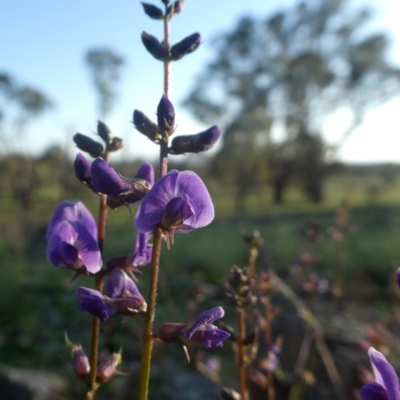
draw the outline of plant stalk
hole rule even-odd
[[[98,361],[98,347],[100,327],[100,321],[97,317],[93,317],[91,339],[90,364],[90,373],[87,393],[86,394],[86,400],[93,400],[97,389],[96,378],[96,373]],[[104,248],[104,242],[106,231],[106,223],[108,207],[107,204],[107,196],[101,193],[100,197],[99,208],[98,231],[98,244],[101,255],[103,256]],[[104,271],[102,270],[95,275],[95,289],[101,293],[102,293],[104,284]],[[104,155],[104,159],[107,163],[110,155],[107,151]]]
[[[139,400],[147,400],[148,396],[149,382],[150,377],[151,357],[153,343],[152,336],[153,327],[155,315],[156,302],[159,267],[159,261],[161,249],[162,235],[161,229],[156,228],[154,232],[153,246],[149,288],[147,310],[144,320],[143,336],[142,343],[142,352],[140,376]]]
[[[237,308],[238,322],[238,356],[239,372],[239,376],[240,390],[241,400],[247,400],[246,378],[245,361],[245,348],[244,344],[245,334],[245,311],[241,308]]]

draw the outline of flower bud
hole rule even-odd
[[[187,326],[186,324],[178,323],[165,323],[160,326],[158,335],[157,336],[158,339],[165,343],[174,343],[176,342],[180,343],[181,342],[180,335],[183,329]]]
[[[167,17],[170,18],[173,16],[178,14],[183,11],[184,6],[185,4],[185,0],[177,0],[170,5],[167,10]]]
[[[150,34],[146,33],[148,32],[143,31],[141,36],[142,40],[142,42],[144,45],[147,51],[155,58],[161,61],[165,61],[169,60],[169,52],[167,48],[161,43],[160,43],[158,39]]]
[[[161,9],[151,4],[142,2],[141,4],[142,4],[145,14],[149,16],[149,17],[153,19],[160,20],[164,18],[164,15]]]
[[[172,135],[174,131],[175,119],[175,113],[174,108],[172,104],[165,93],[164,93],[158,105],[157,110],[158,124],[160,131],[160,133],[163,137]]]
[[[116,368],[122,361],[122,348],[119,353],[114,353],[108,357],[97,367],[96,378],[96,382],[100,384],[107,382],[110,378],[118,372]]]
[[[123,139],[116,137],[114,137],[108,147],[108,151],[113,152],[120,150],[123,146]]]
[[[398,286],[400,287],[400,268],[398,268],[396,272],[396,278]]]
[[[88,358],[83,350],[81,345],[72,343],[69,339],[67,333],[65,333],[65,339],[66,345],[71,354],[72,358],[72,366],[75,373],[78,377],[83,378],[87,377],[90,372],[90,364]]]
[[[171,60],[175,61],[178,60],[182,58],[186,55],[193,52],[199,47],[201,40],[201,35],[198,33],[194,33],[171,47]]]
[[[84,135],[79,133],[78,133],[74,135],[73,139],[79,149],[85,152],[86,152],[94,158],[98,157],[102,154],[104,150],[103,146],[99,143]]]
[[[107,125],[101,121],[99,119],[97,126],[97,131],[98,135],[102,138],[105,143],[107,143],[111,140],[112,136],[111,131]]]
[[[188,135],[178,136],[173,139],[171,146],[168,150],[170,154],[178,155],[188,153],[197,153],[205,151],[211,149],[219,138],[221,133],[218,126],[213,126],[205,131],[195,135]]]
[[[135,127],[138,131],[146,136],[152,141],[157,144],[159,144],[162,138],[159,132],[159,127],[146,116],[143,112],[134,109],[133,118],[133,122]]]

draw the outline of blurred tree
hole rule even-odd
[[[113,51],[113,50],[105,48],[90,49],[86,55],[86,62],[92,77],[93,83],[98,96],[98,112],[100,117],[102,118],[108,114],[112,109],[116,99],[117,95],[116,87],[120,78],[120,71],[125,62],[124,58]]]
[[[38,183],[34,160],[29,154],[29,148],[23,138],[23,134],[27,131],[29,124],[36,118],[52,107],[52,103],[44,93],[34,87],[26,85],[21,85],[9,74],[4,72],[0,72],[0,139],[2,143],[0,154],[4,168],[3,173],[7,175],[2,177],[2,190],[8,181],[8,190],[12,195],[13,200],[24,209],[30,208]]]
[[[322,137],[324,120],[339,110],[348,110],[352,115],[351,121],[343,132],[337,146],[341,144],[362,121],[367,111],[400,93],[400,69],[390,64],[387,57],[388,37],[367,30],[371,15],[368,11],[349,9],[347,0],[318,0],[312,3],[301,3],[289,9],[260,20],[249,17],[242,18],[235,28],[215,41],[215,57],[201,74],[185,103],[200,120],[209,123],[219,120],[221,124],[229,127],[239,116],[243,120],[257,109],[262,111],[270,121],[262,132],[253,124],[240,127],[244,142],[253,141],[248,147],[261,150],[257,143],[263,135],[264,154],[270,169],[270,179],[275,191],[274,198],[276,202],[282,201],[284,189],[292,176],[299,180],[310,200],[320,202],[326,168],[325,164],[329,150]],[[269,138],[272,127],[282,132],[282,138],[278,144]],[[255,159],[247,147],[246,156],[240,162],[241,168],[247,168],[244,163],[254,163]],[[239,174],[239,168],[225,173]],[[258,168],[263,168],[262,156]],[[237,157],[238,149],[231,157]],[[257,135],[252,135],[252,130],[257,131]],[[244,180],[237,178],[238,183]]]

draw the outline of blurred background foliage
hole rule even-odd
[[[273,269],[283,278],[290,277],[290,265],[306,247],[301,233],[310,219],[319,221],[324,239],[319,245],[315,271],[333,283],[337,259],[336,243],[329,235],[335,223],[335,210],[344,200],[351,206],[353,223],[358,227],[347,239],[343,304],[329,298],[322,302],[328,308],[333,304],[332,318],[347,310],[345,304],[361,304],[362,312],[349,317],[359,319],[360,332],[369,322],[387,321],[396,332],[390,315],[395,294],[392,284],[395,267],[399,264],[400,212],[400,165],[387,163],[366,165],[344,164],[337,160],[337,151],[370,110],[400,93],[400,68],[389,61],[387,36],[367,29],[373,15],[363,9],[349,12],[343,0],[322,0],[299,4],[279,13],[260,18],[243,18],[230,31],[217,38],[213,57],[188,93],[185,104],[196,117],[209,124],[219,123],[224,133],[222,146],[211,156],[188,157],[177,162],[171,157],[170,168],[194,170],[204,179],[216,207],[216,219],[211,226],[187,235],[178,235],[171,250],[163,249],[157,319],[157,324],[168,321],[186,321],[207,308],[220,304],[226,308],[229,319],[234,317],[225,299],[222,287],[233,264],[245,266],[248,258],[247,248],[241,242],[240,231],[258,228],[264,240],[258,266]],[[0,137],[2,148],[0,155],[0,279],[2,286],[0,301],[0,361],[9,367],[52,371],[74,383],[63,338],[64,332],[87,349],[91,318],[76,311],[75,287],[92,284],[85,276],[69,284],[70,274],[50,266],[45,258],[47,224],[57,204],[64,199],[81,199],[96,216],[98,198],[75,179],[68,148],[53,146],[37,156],[24,147],[24,132],[35,120],[52,111],[53,100],[33,86],[21,84],[11,73],[3,72],[0,76]],[[131,376],[114,378],[99,397],[110,398],[117,393],[123,398],[128,379],[137,379],[141,322],[133,319],[123,323],[117,318],[103,327],[105,352],[124,348],[124,368]],[[97,95],[99,116],[106,118],[113,109],[124,58],[108,47],[90,49],[86,54],[87,67]],[[193,373],[194,365],[187,365],[180,348],[157,345],[155,349],[154,398],[165,399],[179,392],[178,375]],[[130,215],[127,208],[109,212],[106,241],[106,259],[132,250],[136,238],[132,216],[137,212],[134,206]],[[335,145],[328,145],[323,134],[323,121],[340,108],[351,111],[352,120]],[[235,386],[235,366],[230,361],[229,345],[222,350],[209,352],[224,358],[227,380]],[[64,382],[60,383],[62,395],[51,394],[49,398],[77,398],[81,395],[80,386]],[[143,160],[112,162],[116,170],[128,177],[133,175]],[[145,266],[138,286],[146,288],[147,270]],[[175,376],[165,377],[165,368],[176,371]],[[271,132],[279,131],[278,140]]]

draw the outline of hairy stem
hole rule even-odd
[[[98,348],[100,325],[100,321],[97,317],[93,317],[91,339],[90,364],[90,373],[87,393],[86,394],[86,400],[93,400],[97,389],[96,378],[96,372],[98,360]],[[103,255],[104,249],[104,242],[106,231],[106,223],[108,207],[107,204],[107,195],[100,195],[99,207],[98,230],[98,244],[101,255]],[[101,293],[102,293],[104,284],[104,271],[102,270],[95,275],[95,289]],[[109,154],[107,151],[104,155],[104,160],[108,162]]]
[[[147,400],[148,395],[151,360],[151,355],[153,343],[152,336],[153,326],[155,315],[156,301],[159,267],[159,262],[162,238],[162,229],[156,228],[154,232],[153,246],[149,288],[147,310],[146,315],[144,319],[144,323],[142,343],[142,353],[141,364],[140,379],[139,400]]]
[[[238,352],[239,374],[240,390],[241,400],[247,400],[246,380],[245,359],[245,348],[244,344],[245,334],[245,313],[243,308],[237,309],[238,321]]]

